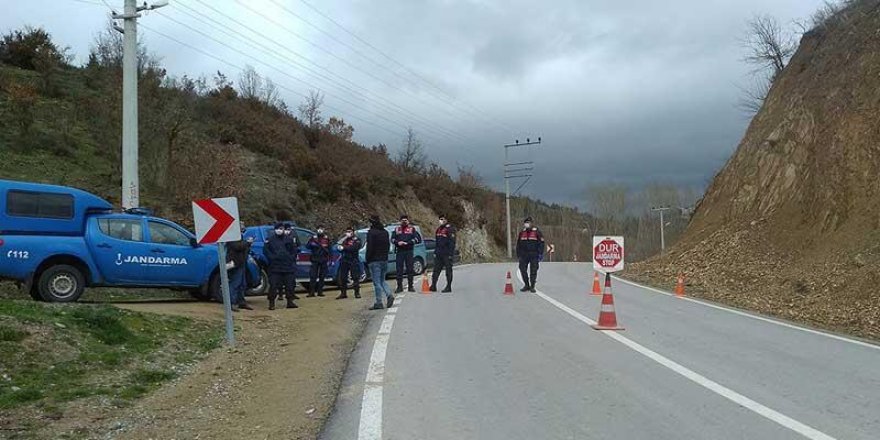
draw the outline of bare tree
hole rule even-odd
[[[265,78],[262,93],[262,99],[265,104],[271,107],[279,108],[282,103],[278,89],[278,88],[272,80],[268,78]]]
[[[331,116],[326,126],[327,132],[346,141],[352,142],[354,128],[345,122],[344,119]]]
[[[252,66],[247,65],[244,70],[240,73],[238,81],[238,90],[241,97],[248,100],[258,100],[261,98],[263,89],[263,79]]]
[[[755,77],[751,86],[739,87],[742,94],[736,106],[748,114],[754,115],[762,108],[769,93],[771,83],[770,78],[764,77]]]
[[[748,34],[745,43],[749,52],[744,61],[757,66],[757,71],[771,70],[770,82],[775,81],[782,72],[796,48],[792,35],[784,29],[774,17],[767,15],[757,15],[748,22]]]
[[[310,90],[309,95],[303,103],[297,108],[306,127],[305,134],[309,148],[316,149],[320,136],[323,120],[321,112],[321,107],[323,106],[324,98],[323,94],[317,91]]]
[[[460,184],[470,188],[480,189],[484,189],[486,188],[483,176],[477,171],[473,165],[463,166],[459,165],[458,170],[458,181]]]
[[[406,171],[418,173],[423,172],[426,166],[427,158],[425,154],[421,143],[418,139],[415,132],[412,127],[408,127],[406,133],[401,151],[397,154],[397,164]]]

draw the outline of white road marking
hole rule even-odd
[[[621,343],[637,352],[662,365],[701,386],[746,408],[803,436],[812,440],[835,440],[835,438],[791,418],[711,380],[637,343],[614,331],[601,331],[601,333]],[[538,290],[535,294],[576,319],[590,325],[595,325],[596,322],[579,313],[562,303],[550,297]],[[518,277],[522,283],[521,277],[518,273]]]
[[[822,336],[841,341],[877,350],[880,350],[880,346],[862,341],[803,327],[788,323],[730,308],[711,303],[688,297],[681,297],[680,299],[719,310],[725,311],[742,316],[773,324],[788,328]],[[611,276],[616,280],[647,290],[664,295],[673,297],[676,296],[672,293],[617,277],[618,276]]]
[[[396,306],[386,313],[381,324],[374,343],[366,376],[358,432],[358,440],[382,440],[382,422],[383,388],[385,360],[388,343],[395,318]]]

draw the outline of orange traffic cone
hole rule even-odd
[[[611,288],[611,281],[610,274],[606,274],[605,285],[605,290],[603,294],[599,317],[596,325],[592,325],[593,328],[597,330],[624,330],[624,328],[618,325]]]
[[[513,284],[512,285],[511,273],[512,272],[508,271],[506,277],[506,283],[503,291],[504,295],[514,295]]]
[[[591,294],[597,296],[602,294],[600,284],[598,272],[594,271],[594,275],[592,291]]]
[[[685,295],[684,276],[683,274],[679,274],[674,292],[676,297],[682,297]]]
[[[423,274],[422,282],[421,293],[426,294],[431,294],[430,287],[428,280],[428,271]]]

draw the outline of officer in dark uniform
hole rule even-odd
[[[331,254],[330,245],[331,247],[331,241],[329,237],[325,232],[323,226],[318,226],[317,230],[317,234],[310,239],[307,246],[311,253],[310,261],[311,261],[309,290],[308,297],[313,297],[317,296],[321,297],[325,296],[323,292],[325,280],[328,270],[328,264]]]
[[[359,252],[362,246],[362,242],[355,233],[354,228],[350,227],[346,229],[344,237],[339,245],[339,249],[342,253],[338,276],[341,286],[341,294],[335,299],[343,299],[347,298],[347,294],[349,275],[353,281],[354,298],[361,298],[359,287],[361,273],[360,269]]]
[[[294,301],[296,250],[293,243],[285,233],[285,226],[281,223],[275,223],[274,228],[274,233],[266,242],[264,246],[264,252],[269,264],[268,270],[269,274],[270,290],[268,297],[270,310],[274,310],[276,298],[286,293],[287,308],[298,308]]]
[[[523,292],[527,291],[536,292],[536,278],[539,266],[539,261],[543,259],[544,245],[544,239],[542,233],[538,228],[533,226],[531,217],[527,217],[524,221],[523,228],[519,233],[517,241],[516,250],[520,270],[525,286],[520,290]]]
[[[294,262],[293,271],[294,277],[293,281],[289,286],[289,293],[295,301],[299,299],[295,292],[296,280],[296,265],[298,261],[298,257],[300,250],[301,244],[297,235],[294,227],[291,222],[284,222],[284,236],[290,243],[294,253]]]
[[[439,216],[439,226],[435,232],[435,250],[434,271],[432,275],[432,283],[429,290],[436,293],[436,287],[441,271],[445,270],[446,274],[446,287],[441,291],[445,293],[452,293],[451,287],[453,278],[453,259],[456,243],[455,230],[448,222],[445,215]]]
[[[401,293],[403,290],[402,283],[405,271],[408,282],[408,292],[416,292],[413,285],[414,275],[414,246],[422,241],[422,238],[413,225],[410,225],[408,215],[405,214],[400,216],[400,224],[395,229],[392,234],[391,240],[396,248],[396,265],[397,287],[396,293]]]

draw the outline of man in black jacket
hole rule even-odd
[[[239,307],[243,309],[253,310],[251,306],[245,301],[245,292],[247,288],[245,272],[250,245],[243,239],[237,241],[225,243],[227,252],[226,257],[226,264],[229,282],[230,302],[233,311],[237,311]]]
[[[313,297],[317,296],[321,297],[325,296],[323,292],[325,280],[328,269],[328,264],[331,254],[330,245],[331,247],[331,241],[329,237],[325,232],[323,226],[318,226],[317,230],[317,234],[310,239],[307,246],[311,253],[310,261],[311,261],[309,290],[308,297]]]
[[[359,252],[361,248],[361,241],[355,233],[354,228],[350,227],[345,230],[345,235],[338,247],[342,254],[338,275],[341,288],[341,293],[336,299],[346,299],[349,280],[349,275],[352,280],[354,294],[355,298],[361,298],[359,287],[361,273],[360,269]]]
[[[392,234],[391,240],[396,248],[396,265],[397,287],[395,293],[399,293],[403,291],[402,281],[405,273],[408,283],[408,292],[416,292],[413,285],[414,279],[414,246],[423,240],[414,226],[410,225],[408,215],[405,214],[400,216],[400,225],[397,226]]]
[[[519,262],[519,267],[525,286],[520,290],[524,292],[527,291],[536,292],[536,278],[539,266],[539,261],[543,260],[544,246],[544,239],[542,233],[538,228],[533,226],[532,217],[527,217],[524,221],[523,228],[519,233],[516,246],[516,252]]]
[[[394,301],[394,297],[386,281],[388,266],[388,258],[391,245],[388,232],[385,228],[377,215],[370,216],[370,228],[367,235],[366,254],[366,262],[373,282],[375,295],[375,304],[369,309],[373,310],[384,309],[383,302],[387,300],[387,306],[391,307]]]
[[[447,293],[452,293],[451,285],[453,278],[453,259],[456,243],[455,230],[448,222],[445,215],[439,216],[439,226],[436,230],[435,235],[435,254],[434,271],[432,275],[432,283],[429,290],[436,293],[436,287],[441,271],[445,270],[446,274],[446,286],[442,292]]]
[[[287,308],[298,308],[294,301],[294,296],[297,247],[295,241],[285,234],[285,226],[281,223],[275,223],[274,228],[274,235],[267,240],[264,246],[264,253],[269,263],[268,270],[270,279],[269,310],[275,310],[275,299],[286,292]]]

